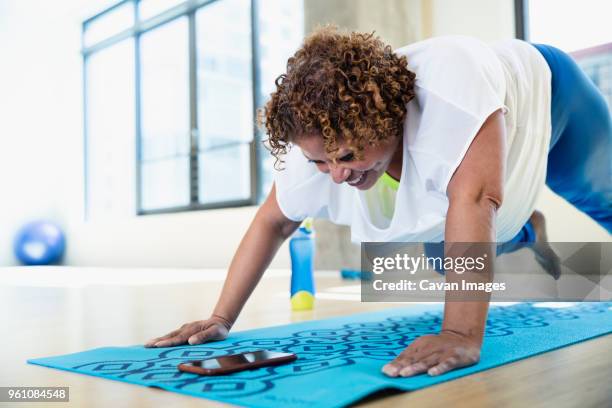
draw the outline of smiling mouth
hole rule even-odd
[[[355,187],[361,185],[365,180],[367,176],[367,171],[362,173],[360,173],[362,174],[358,177],[352,180],[347,180],[347,183],[350,185]]]

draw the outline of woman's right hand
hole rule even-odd
[[[220,316],[214,315],[207,319],[184,324],[178,329],[171,332],[163,336],[149,340],[143,347],[170,347],[185,344],[195,345],[204,343],[210,341],[216,341],[225,339],[232,325],[231,322]]]

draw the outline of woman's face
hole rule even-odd
[[[372,187],[383,173],[388,169],[390,164],[399,160],[401,168],[401,149],[397,149],[400,138],[394,138],[383,144],[373,147],[368,145],[364,150],[362,160],[357,160],[352,150],[345,144],[338,144],[339,148],[335,155],[336,160],[334,164],[334,156],[326,154],[322,137],[309,136],[300,138],[293,143],[298,145],[306,158],[322,172],[330,175],[333,181],[339,184],[345,182],[350,185],[361,190],[366,190]]]

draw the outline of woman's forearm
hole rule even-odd
[[[283,217],[276,203],[274,188],[269,197],[259,210],[242,240],[231,262],[223,288],[213,314],[229,321],[230,325],[234,323],[244,305],[278,250],[287,237],[299,226],[299,222],[290,221]]]
[[[471,256],[485,256],[485,270],[467,272],[461,275],[448,271],[446,275],[448,281],[464,280],[469,281],[491,281],[493,277],[493,261],[495,257],[495,214],[498,204],[486,198],[479,201],[468,201],[451,205],[447,214],[447,223],[445,239],[448,244],[458,243],[454,249],[450,249],[448,255],[453,256],[458,252],[469,251]],[[442,330],[458,332],[480,342],[484,332],[488,310],[490,294],[485,292],[475,294],[471,292],[447,294]]]

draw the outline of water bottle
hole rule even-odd
[[[293,235],[289,243],[292,270],[290,296],[292,310],[296,311],[305,310],[311,310],[314,305],[314,299],[315,291],[313,271],[314,271],[314,255],[315,251],[314,234],[312,226],[312,219],[306,219]]]

